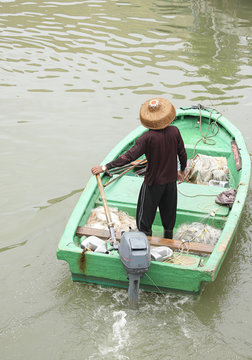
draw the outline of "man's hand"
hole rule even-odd
[[[92,167],[91,171],[93,175],[97,175],[103,172],[102,166],[95,166],[93,167]]]
[[[178,174],[177,179],[179,184],[183,182],[185,177],[185,171],[178,171]]]
[[[102,166],[94,166],[91,170],[92,174],[94,175],[98,175],[98,174],[103,172],[107,170],[104,170]]]

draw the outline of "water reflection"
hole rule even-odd
[[[24,241],[19,243],[13,244],[12,245],[1,248],[0,249],[0,253],[3,252],[13,249],[18,247],[23,246],[27,243],[28,240]]]
[[[53,205],[65,200],[66,199],[74,195],[83,191],[85,189],[84,188],[80,189],[71,191],[71,193],[52,199],[48,200],[49,205],[43,206],[39,206],[41,207],[36,206],[33,208],[38,208],[39,210],[43,210]]]

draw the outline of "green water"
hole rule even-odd
[[[177,108],[197,104],[214,107],[240,129],[251,154],[252,150],[251,113],[251,66],[252,4],[251,0],[173,0],[105,0],[49,1],[0,0],[0,148],[1,152],[0,163],[0,235],[0,347],[2,360],[37,359],[77,360],[82,359],[207,359],[252,359],[252,312],[251,308],[252,280],[252,197],[251,188],[236,237],[216,281],[208,286],[200,298],[174,294],[161,295],[140,293],[140,309],[136,312],[128,309],[126,291],[72,283],[67,264],[56,260],[57,245],[69,217],[90,175],[90,168],[100,162],[114,145],[139,124],[138,116],[140,106],[146,99],[157,95],[169,98]]]

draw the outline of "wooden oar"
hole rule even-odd
[[[103,204],[107,221],[107,223],[111,239],[112,243],[114,249],[118,249],[118,246],[116,238],[113,224],[111,216],[107,202],[103,186],[101,179],[100,174],[97,174],[96,177],[99,190]]]

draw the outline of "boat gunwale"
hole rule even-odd
[[[217,111],[211,114],[211,119],[217,120],[217,123],[222,125],[233,138],[236,142],[239,150],[242,161],[242,165],[240,181],[237,190],[236,198],[223,229],[220,237],[203,270],[210,272],[212,275],[213,279],[215,279],[228,250],[230,246],[236,230],[239,224],[239,222],[246,199],[248,191],[251,171],[251,164],[249,155],[243,136],[238,128]],[[184,111],[186,111],[186,115],[197,116],[199,115],[195,113],[195,109],[189,109],[177,112],[177,115],[184,115]],[[209,117],[209,111],[203,110],[201,112],[202,116]],[[244,163],[247,166],[244,168]]]

